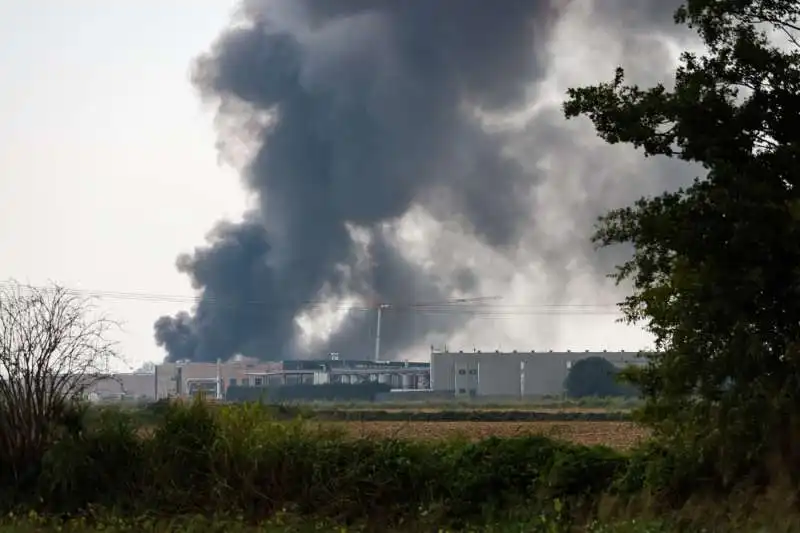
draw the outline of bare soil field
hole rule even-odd
[[[366,409],[356,407],[352,408],[340,408],[340,410],[348,411],[361,411],[379,410],[386,412],[411,412],[434,413],[445,411],[498,412],[531,412],[554,413],[601,413],[622,411],[620,412],[630,411],[630,408],[623,407],[619,408],[601,407],[565,406],[544,406],[540,407],[518,406],[506,406],[490,407],[478,406],[458,407],[450,409],[439,407],[382,407]]]
[[[622,450],[630,448],[648,436],[647,430],[632,422],[606,421],[553,421],[507,422],[445,421],[331,421],[319,422],[309,421],[307,427],[312,428],[334,429],[356,437],[415,439],[444,439],[458,437],[476,440],[492,436],[507,437],[526,435],[539,435],[583,445],[603,445]],[[153,430],[150,426],[139,427],[140,435],[150,436]]]
[[[460,436],[475,440],[491,436],[503,437],[535,434],[586,445],[604,445],[620,449],[629,448],[648,435],[646,430],[631,422],[591,421],[580,421],[558,422],[553,421],[517,422],[392,422],[377,421],[360,422],[323,422],[324,426],[340,428],[357,437],[365,436],[422,439],[437,439]]]

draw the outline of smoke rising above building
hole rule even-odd
[[[508,149],[519,133],[489,130],[478,113],[513,113],[530,104],[531,88],[545,76],[548,45],[554,28],[571,3],[554,0],[505,0],[501,5],[483,0],[256,0],[243,2],[237,19],[194,64],[192,80],[204,100],[216,106],[219,122],[235,125],[220,129],[220,146],[231,148],[241,143],[252,147],[240,174],[256,205],[240,222],[221,222],[209,234],[206,244],[178,257],[177,268],[188,276],[200,296],[195,309],[159,318],[155,324],[155,341],[166,349],[169,360],[209,361],[241,354],[266,360],[304,356],[296,317],[330,298],[360,297],[366,310],[352,312],[324,344],[314,349],[367,356],[371,345],[369,304],[381,302],[442,301],[474,291],[478,274],[463,266],[456,275],[442,276],[406,258],[388,238],[385,228],[419,205],[438,221],[458,221],[461,230],[499,253],[513,253],[531,228],[533,191],[552,176],[530,163],[540,145],[555,151],[559,136],[547,136],[526,151],[527,159],[513,156]],[[399,309],[388,315],[382,341],[389,357],[434,331],[445,336],[464,324],[464,315],[444,313],[421,315]],[[638,30],[652,23],[670,27],[663,0],[647,0],[637,14]],[[605,20],[611,10],[626,11],[625,2],[597,2]],[[552,117],[527,127],[522,134],[535,139]],[[589,198],[581,204],[592,217],[606,209]],[[367,234],[366,245],[355,236],[356,230]]]

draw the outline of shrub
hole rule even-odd
[[[638,395],[637,391],[629,385],[622,383],[618,380],[619,369],[605,358],[596,356],[576,361],[571,367],[564,383],[566,394],[571,398],[600,397],[634,397]]]
[[[131,415],[111,409],[102,411],[92,425],[82,431],[68,434],[45,453],[42,465],[38,494],[50,509],[61,512],[84,509],[91,504],[112,507],[130,508],[130,497],[119,498],[123,495],[135,494],[143,485],[146,466],[144,442],[137,433],[138,428]]]
[[[645,491],[669,495],[676,504],[686,499],[689,488],[706,474],[699,457],[652,444],[625,455],[607,448],[572,445],[539,436],[494,437],[472,442],[462,439],[442,441],[354,438],[301,419],[289,421],[269,406],[251,404],[212,406],[199,399],[192,402],[169,402],[152,426],[141,427],[134,413],[106,408],[83,420],[80,431],[67,432],[45,453],[35,492],[28,495],[27,505],[44,513],[91,516],[103,510],[125,516],[181,516],[190,515],[239,517],[250,522],[263,521],[284,512],[350,524],[364,521],[386,525],[405,523],[412,517],[461,528],[468,522],[491,522],[521,510],[551,518],[553,502],[559,501],[559,525],[573,512],[593,510],[601,495],[610,491],[624,498]]]

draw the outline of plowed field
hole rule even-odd
[[[553,422],[547,421],[525,422],[386,422],[380,421],[354,422],[327,422],[326,425],[344,429],[353,436],[366,436],[423,439],[435,439],[462,436],[472,439],[478,439],[490,436],[511,436],[529,434],[537,434],[585,445],[596,445],[600,444],[622,449],[630,447],[646,435],[646,431],[631,422],[587,421]]]

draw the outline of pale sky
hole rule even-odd
[[[173,0],[166,2],[126,0],[32,0],[0,2],[0,70],[3,74],[0,96],[0,248],[4,251],[0,278],[39,284],[56,281],[70,287],[103,290],[192,295],[188,280],[174,270],[175,255],[200,243],[215,221],[224,216],[238,218],[245,202],[234,171],[218,164],[211,113],[204,111],[188,80],[191,59],[207,48],[226,23],[236,2],[229,0]],[[176,304],[123,301],[102,302],[109,314],[125,323],[120,340],[127,359],[138,362],[162,357],[152,338],[152,322],[161,314],[175,312]]]
[[[206,50],[226,24],[237,2],[233,0],[173,0],[166,2],[144,0],[29,0],[0,2],[0,70],[3,74],[0,94],[0,248],[4,251],[0,277],[42,286],[52,280],[71,288],[96,290],[192,296],[189,280],[174,269],[176,255],[202,243],[205,234],[219,218],[239,218],[246,202],[235,171],[218,163],[212,114],[203,108],[189,81],[190,60]],[[153,341],[153,320],[184,308],[187,304],[107,299],[101,302],[105,312],[125,325],[119,338],[123,355],[134,366],[164,357]],[[641,349],[643,336],[638,332],[623,333],[612,317],[592,318],[593,336],[578,339],[574,334],[588,326],[577,325],[563,336],[563,346],[527,346],[542,349]],[[608,41],[600,34],[594,44],[588,41],[582,54],[566,58],[552,84],[585,79],[586,61],[608,74],[616,63],[613,53],[598,65],[592,49]],[[527,325],[492,324],[488,331],[501,333],[482,348],[507,347],[505,329],[516,329],[515,339],[529,335]],[[498,292],[524,292],[515,279],[515,287],[497,287]]]

